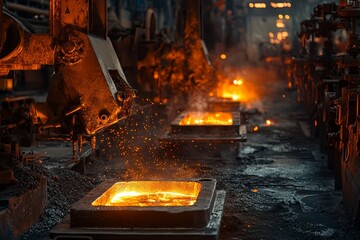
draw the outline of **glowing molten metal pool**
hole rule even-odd
[[[233,123],[233,117],[232,113],[224,112],[217,112],[213,113],[209,112],[189,112],[181,121],[178,125],[232,125]]]
[[[136,206],[140,207],[153,206],[191,206],[195,204],[201,188],[202,183],[196,182],[172,181],[163,182],[165,181],[134,181],[130,182],[120,182],[116,183],[91,204],[94,206]]]
[[[81,199],[71,206],[70,214],[50,232],[50,239],[91,239],[95,240],[112,239],[136,239],[157,240],[161,239],[172,240],[186,239],[191,240],[211,240],[218,239],[226,192],[221,190],[216,190],[216,179],[177,179],[121,181],[114,179],[105,180]]]

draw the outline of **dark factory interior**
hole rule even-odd
[[[0,0],[0,142],[0,240],[174,240],[301,239],[360,239],[360,67],[360,0],[43,0]]]

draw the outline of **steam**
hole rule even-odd
[[[189,100],[188,107],[189,110],[194,111],[202,112],[207,111],[208,104],[207,103],[208,97],[206,94],[202,93],[203,94],[192,95]]]

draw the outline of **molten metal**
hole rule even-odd
[[[219,83],[215,91],[216,93],[216,97],[227,99],[231,99],[234,101],[249,102],[254,101],[258,99],[258,94],[257,96],[256,90],[251,82],[243,80],[242,78],[238,78],[230,82],[228,79],[225,79]]]
[[[133,181],[131,182],[117,182],[97,199],[92,204],[92,206],[137,206],[141,207],[152,206],[191,206],[195,204],[199,193],[201,189],[202,184],[198,182],[170,181],[165,182],[163,181]]]
[[[233,123],[233,117],[232,113],[224,112],[217,112],[213,113],[207,112],[191,112],[188,114],[181,120],[180,125],[232,125]]]

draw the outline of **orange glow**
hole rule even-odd
[[[233,118],[232,113],[224,112],[218,112],[214,113],[206,112],[190,112],[187,116],[183,118],[181,122],[178,124],[183,125],[232,125],[233,123]]]
[[[159,74],[156,70],[153,75],[154,80],[155,79],[159,79]]]
[[[269,36],[270,38],[274,38],[274,33],[273,32],[269,32]]]
[[[266,8],[266,3],[255,3],[255,8]]]
[[[284,20],[278,19],[276,22],[276,27],[279,28],[284,28],[285,26],[284,22],[282,21]]]
[[[256,125],[253,129],[254,133],[255,132],[259,131],[259,127],[257,126]]]
[[[249,3],[249,7],[252,8],[266,8],[267,7],[266,3]]]
[[[290,16],[289,15],[285,15],[285,19],[289,20],[290,18]]]
[[[219,82],[215,91],[217,97],[231,99],[234,101],[248,102],[253,101],[258,99],[258,96],[256,92],[256,86],[252,86],[254,85],[250,81],[246,81],[243,79],[238,77],[237,76],[235,80],[231,80],[221,75],[220,79],[224,79],[223,80]]]
[[[283,19],[285,17],[281,14],[279,14],[278,17],[279,19]]]
[[[291,8],[292,6],[290,2],[282,2],[274,3],[276,2],[271,2],[270,5],[271,7],[276,8]]]
[[[222,60],[226,60],[227,59],[227,55],[223,53],[223,54],[220,55],[220,57]]]
[[[239,86],[243,85],[243,80],[241,79],[235,79],[233,82],[234,85],[239,85]]]
[[[292,87],[292,82],[288,82],[288,88],[291,89]]]
[[[289,35],[289,33],[285,31],[281,33],[283,39],[287,38]]]
[[[260,190],[256,188],[255,189],[251,189],[251,192],[256,193],[260,192]]]
[[[271,126],[273,124],[271,120],[266,120],[265,125],[267,126]]]
[[[0,79],[0,90],[12,90],[13,88],[13,79]]]
[[[171,181],[134,181],[130,182],[117,182],[110,188],[92,203],[92,206],[137,206],[141,207],[154,206],[190,206],[195,204],[201,188],[201,183],[197,182]]]

